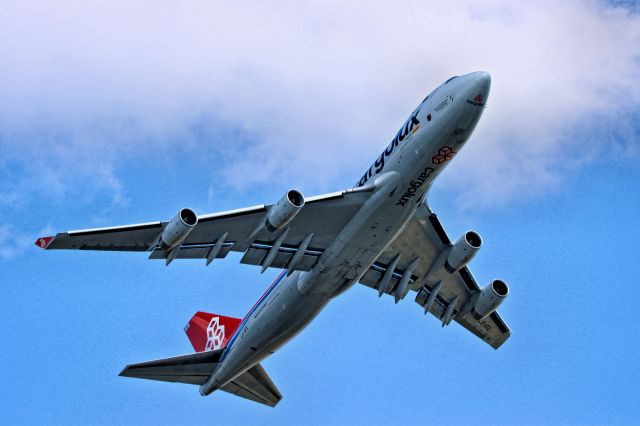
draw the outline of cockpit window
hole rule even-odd
[[[458,77],[457,76],[453,76],[447,80],[439,86],[429,95],[421,102],[423,103],[428,99],[430,95],[438,91],[441,87],[445,85],[454,79]]]

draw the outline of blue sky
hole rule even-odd
[[[640,239],[640,152],[638,118],[640,114],[640,20],[635,3],[610,4],[588,1],[522,3],[494,0],[480,7],[471,2],[416,4],[309,3],[304,8],[285,2],[276,7],[189,2],[181,6],[145,2],[50,6],[33,2],[10,3],[0,18],[0,99],[0,327],[3,344],[1,375],[0,421],[15,423],[185,423],[348,424],[446,422],[637,424],[640,365],[637,278],[640,274],[637,243]],[[496,352],[456,325],[444,329],[408,298],[398,305],[359,285],[331,303],[307,329],[263,364],[285,397],[275,410],[221,393],[203,399],[194,387],[120,378],[116,374],[128,363],[191,352],[182,328],[197,309],[242,317],[278,273],[241,265],[236,254],[205,268],[204,262],[176,261],[168,267],[141,254],[40,251],[32,244],[37,237],[71,229],[169,219],[180,207],[189,206],[201,214],[274,201],[293,186],[309,196],[349,187],[362,174],[418,102],[447,77],[480,69],[492,72],[493,84],[487,110],[468,145],[433,186],[428,200],[453,239],[471,227],[483,235],[485,245],[470,267],[481,284],[502,277],[512,290],[501,311],[514,333],[510,340]]]

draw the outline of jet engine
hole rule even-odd
[[[198,222],[198,218],[195,212],[188,208],[183,208],[171,220],[167,225],[161,235],[160,244],[165,251],[169,251],[180,244],[196,226]]]
[[[479,234],[473,231],[468,231],[455,242],[445,262],[445,268],[448,272],[452,273],[461,269],[470,261],[480,248],[483,243]]]
[[[287,225],[301,210],[305,203],[304,197],[298,190],[289,190],[278,202],[270,208],[265,223],[265,227],[271,232],[281,229]]]
[[[477,298],[473,308],[473,313],[478,319],[482,319],[494,312],[507,296],[509,291],[507,284],[501,280],[495,280],[483,288]]]

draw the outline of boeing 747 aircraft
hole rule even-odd
[[[425,98],[411,114],[388,145],[352,188],[339,192],[306,198],[298,190],[290,190],[276,203],[199,216],[189,208],[182,209],[169,221],[72,231],[38,239],[36,244],[43,249],[68,249],[149,252],[151,259],[164,259],[167,265],[176,259],[205,259],[207,265],[232,251],[244,253],[240,263],[284,270],[242,319],[202,312],[196,313],[184,329],[197,353],[129,365],[119,374],[123,376],[198,385],[202,396],[220,390],[274,407],[282,397],[260,363],[304,328],[334,298],[358,283],[371,287],[381,296],[388,295],[397,303],[411,293],[417,304],[448,327],[454,321],[496,349],[509,338],[511,332],[496,310],[509,293],[506,283],[497,279],[481,288],[466,266],[482,245],[481,236],[470,230],[452,243],[436,215],[425,202],[427,192],[436,177],[467,141],[481,117],[490,90],[491,78],[487,72],[476,72],[449,79]]]

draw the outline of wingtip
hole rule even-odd
[[[127,364],[121,371],[118,375],[120,377],[135,377],[132,373],[131,366],[134,364]]]
[[[46,237],[42,237],[37,239],[35,243],[35,245],[43,249],[47,249],[50,244],[54,238],[53,236],[50,236]]]

